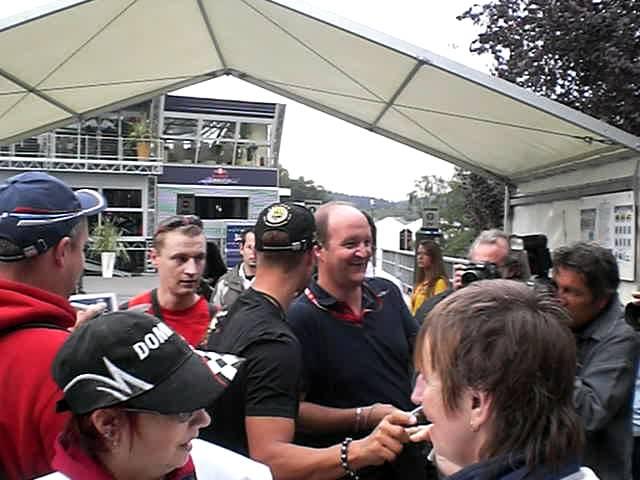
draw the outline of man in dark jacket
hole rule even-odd
[[[86,216],[96,214],[107,206],[100,193],[89,190],[73,191],[58,179],[40,172],[29,172],[12,177],[0,185],[0,392],[0,477],[12,480],[31,478],[50,472],[50,464],[54,451],[54,441],[68,417],[56,412],[56,402],[63,396],[51,378],[51,362],[77,320],[81,320],[66,298],[72,293],[84,267],[84,247],[88,237]]]
[[[632,328],[625,322],[623,309],[616,292],[619,282],[618,265],[610,250],[593,244],[579,242],[569,246],[556,249],[553,256],[553,278],[557,286],[557,296],[570,313],[577,344],[578,364],[574,395],[575,406],[583,421],[587,436],[583,464],[593,469],[601,480],[629,480],[631,476],[632,434],[632,403],[638,354],[638,338]]]

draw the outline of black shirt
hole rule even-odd
[[[219,353],[231,353],[246,359],[236,378],[225,392],[208,411],[213,419],[209,427],[201,431],[200,437],[247,456],[248,449],[244,417],[265,416],[296,419],[298,410],[300,377],[302,363],[300,345],[285,319],[285,314],[275,299],[250,287],[237,300],[209,338],[208,348]]]

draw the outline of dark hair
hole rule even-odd
[[[617,262],[610,250],[592,243],[577,242],[568,246],[560,247],[553,252],[552,262],[554,272],[559,268],[570,269],[582,275],[595,301],[608,298],[616,293],[620,280]]]
[[[415,361],[419,370],[423,370],[425,348],[428,353],[429,367],[441,378],[443,403],[447,411],[456,411],[465,388],[470,388],[487,393],[491,399],[489,438],[480,451],[483,460],[511,453],[524,453],[528,467],[544,466],[553,470],[568,460],[577,458],[583,443],[583,432],[573,404],[573,394],[576,365],[576,349],[573,335],[567,326],[570,320],[566,312],[551,296],[542,294],[520,282],[499,279],[476,282],[452,294],[433,309],[422,326],[416,341]]]
[[[60,436],[61,443],[66,449],[73,445],[78,446],[94,458],[96,453],[103,453],[109,451],[107,440],[104,436],[99,433],[92,421],[91,416],[93,412],[80,415],[72,414],[65,426]],[[133,431],[138,431],[138,413],[121,410],[127,420],[128,428]]]
[[[221,254],[218,245],[212,241],[208,241],[206,245],[206,264],[203,276],[205,278],[209,281],[211,286],[215,286],[218,279],[227,272],[227,267]]]
[[[255,231],[254,227],[251,227],[244,230],[241,235],[240,246],[243,247],[246,242],[247,235],[250,233],[253,233],[255,237]]]
[[[375,251],[377,242],[377,227],[376,227],[374,218],[369,213],[364,210],[360,210],[361,212],[365,217],[370,227],[372,239],[372,244],[374,252]]]
[[[418,248],[422,247],[425,251],[426,255],[430,257],[431,261],[431,265],[428,269],[424,268],[418,268],[416,275],[416,288],[426,280],[428,283],[426,291],[427,297],[432,297],[436,282],[440,279],[444,279],[448,285],[448,278],[446,272],[441,249],[439,245],[434,240],[423,240],[418,244]]]

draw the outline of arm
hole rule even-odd
[[[630,402],[635,382],[635,368],[638,351],[638,343],[636,335],[630,328],[625,328],[605,339],[598,345],[594,347],[594,351],[591,359],[575,379],[574,402],[578,413],[584,421],[585,429],[589,432],[597,431],[604,427],[611,419],[626,403]]]
[[[298,422],[297,426],[301,431],[305,431],[317,433],[325,433],[347,431],[369,431],[376,427],[385,416],[395,410],[392,405],[377,403],[369,406],[361,407],[361,412],[359,416],[356,408],[348,408],[344,409],[328,407],[309,402],[301,401],[299,411]]]
[[[271,469],[275,480],[303,479],[308,480],[331,480],[343,477],[345,472],[340,463],[340,444],[321,449],[308,448],[292,444],[295,426],[293,419],[270,417],[247,417],[245,421],[250,455],[254,459],[268,465]],[[402,450],[403,443],[410,440],[404,428],[416,421],[404,412],[395,410],[391,415],[387,416],[370,436],[352,442],[348,449],[348,462],[352,470],[357,470],[369,465],[379,465],[387,461],[393,461]]]

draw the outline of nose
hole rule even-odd
[[[198,269],[197,266],[196,260],[194,258],[190,258],[185,264],[184,270],[186,274],[193,275],[197,274]]]
[[[425,385],[423,376],[420,373],[416,378],[415,384],[411,396],[411,400],[414,404],[418,405],[422,403],[424,392]]]
[[[555,294],[560,304],[565,307],[569,304],[568,303],[564,294],[561,289],[558,289]]]
[[[360,243],[358,247],[355,252],[355,254],[361,258],[367,258],[371,257],[372,253],[372,250],[370,246],[364,243]]]

